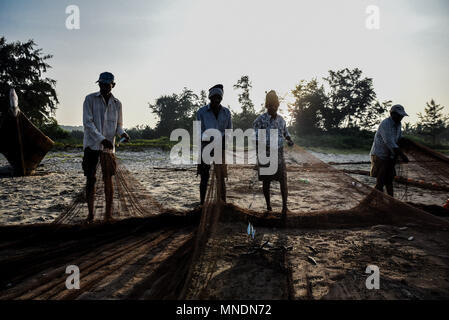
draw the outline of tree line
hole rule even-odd
[[[329,75],[323,78],[321,83],[315,78],[309,81],[303,80],[291,91],[293,101],[287,103],[291,120],[289,125],[292,132],[297,135],[344,134],[355,135],[365,135],[374,132],[381,121],[387,116],[392,104],[392,100],[378,101],[373,85],[373,79],[363,76],[361,70],[357,68],[351,70],[346,68],[341,70],[329,71]],[[197,95],[185,87],[182,93],[159,97],[154,104],[149,104],[151,111],[158,117],[158,121],[154,129],[142,126],[133,128],[129,131],[131,135],[140,138],[155,138],[161,136],[169,136],[171,131],[176,128],[184,128],[191,130],[196,110],[207,104],[206,95],[204,91]],[[426,137],[434,144],[442,140],[449,141],[449,117],[443,114],[444,107],[438,104],[432,99],[426,106],[423,113],[418,113],[419,121],[414,125],[405,122],[404,133]],[[233,88],[238,91],[238,100],[241,107],[241,112],[235,112],[231,110],[234,128],[240,128],[244,130],[251,128],[254,120],[263,110],[256,112],[250,93],[252,84],[248,76],[244,75],[234,84]]]
[[[287,104],[291,120],[289,124],[292,133],[299,135],[320,135],[340,133],[352,135],[360,133],[372,133],[387,114],[393,101],[379,101],[373,86],[373,79],[364,76],[361,70],[344,68],[340,70],[330,70],[327,76],[320,79],[302,80],[289,92],[290,100]],[[81,132],[68,133],[60,128],[55,118],[55,112],[59,103],[55,89],[56,81],[43,75],[51,67],[47,62],[52,56],[44,53],[37,47],[34,41],[7,43],[5,37],[0,37],[0,112],[9,106],[9,88],[14,86],[18,95],[21,109],[27,117],[53,139],[80,138]],[[206,91],[203,90],[198,94],[185,87],[182,92],[159,96],[154,103],[148,103],[149,110],[159,119],[155,126],[140,125],[127,130],[132,139],[151,139],[169,135],[176,128],[192,129],[192,123],[195,119],[197,110],[208,103]],[[438,104],[433,99],[424,107],[424,113],[418,113],[419,121],[414,125],[405,122],[404,131],[409,134],[423,136],[435,144],[442,140],[449,140],[449,117],[443,113],[444,107]],[[247,75],[243,75],[233,86],[238,95],[238,100],[242,111],[238,112],[231,109],[234,128],[250,129],[256,117],[263,112],[263,108],[257,111],[251,97],[252,83]]]

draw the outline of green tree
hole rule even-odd
[[[130,129],[125,130],[133,140],[138,139],[152,139],[157,138],[157,136],[154,129],[153,129],[148,125],[138,125]]]
[[[380,123],[383,118],[385,118],[392,105],[392,100],[388,100],[382,102],[376,101],[369,105],[365,108],[358,111],[354,116],[357,120],[355,122],[359,129],[366,130],[370,130],[374,129]]]
[[[358,69],[349,70],[348,68],[337,71],[329,70],[329,77],[323,78],[324,85],[320,84],[317,79],[313,79],[307,83],[304,79],[292,90],[292,94],[295,99],[293,103],[289,105],[289,110],[293,118],[293,126],[297,133],[310,133],[316,131],[323,130],[332,132],[344,130],[349,132],[364,130],[373,130],[385,115],[391,105],[391,101],[379,102],[376,97],[371,78],[362,77],[362,71]]]
[[[291,92],[296,101],[288,105],[288,109],[293,119],[293,127],[296,134],[312,133],[320,130],[322,126],[322,113],[327,103],[328,98],[327,97],[323,86],[318,83],[317,79],[312,79],[311,81],[307,82],[303,79]]]
[[[49,118],[49,120],[44,123],[40,125],[40,130],[51,139],[53,140],[57,140],[66,139],[70,137],[70,132],[67,131],[63,129],[58,125],[57,121],[53,118]]]
[[[201,90],[199,98],[200,105],[203,106],[207,105],[208,103],[208,98],[205,90]]]
[[[47,77],[43,78],[43,74],[51,67],[46,61],[53,56],[42,54],[42,49],[36,48],[36,43],[32,40],[23,43],[17,42],[7,43],[5,37],[0,37],[0,108],[7,108],[9,105],[9,91],[11,87],[15,89],[19,99],[19,106],[22,112],[34,123],[40,127],[46,124],[54,124],[54,117],[58,102],[57,95],[55,89],[56,81]]]
[[[402,130],[402,133],[407,135],[411,135],[416,133],[416,126],[409,122],[404,122]]]
[[[362,77],[362,71],[357,68],[350,70],[346,68],[338,71],[329,70],[329,76],[324,79],[330,90],[328,94],[328,102],[327,106],[323,111],[324,126],[327,130],[331,130],[341,128],[350,128],[371,129],[378,122],[385,111],[386,103],[376,103],[376,94],[373,88],[372,78]]]
[[[242,76],[233,87],[236,90],[242,91],[238,95],[238,100],[242,110],[240,113],[232,112],[233,126],[235,128],[240,128],[244,130],[252,128],[254,120],[256,119],[257,115],[255,111],[253,102],[250,98],[250,92],[252,85],[250,81],[248,76]]]
[[[190,90],[186,88],[184,88],[182,93],[162,96],[158,98],[154,104],[148,104],[153,113],[155,113],[159,120],[156,125],[155,132],[158,136],[169,136],[174,129],[183,128],[191,131],[193,122],[195,118],[195,111],[201,106],[201,102],[198,96]]]
[[[448,117],[443,115],[442,110],[443,112],[444,106],[437,104],[432,98],[431,101],[426,103],[426,106],[424,110],[424,114],[418,113],[419,120],[417,124],[423,134],[430,136],[434,145],[435,145],[437,141],[438,135],[444,132],[446,128],[448,120]]]

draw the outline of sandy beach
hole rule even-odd
[[[0,154],[0,224],[17,224],[48,223],[57,218],[59,214],[69,206],[75,196],[83,190],[85,182],[81,166],[82,151],[68,151],[66,152],[51,152],[44,158],[35,175],[27,177],[11,177],[10,168],[5,158]],[[141,152],[116,152],[121,162],[158,202],[168,209],[189,210],[199,206],[199,179],[196,175],[196,165],[172,165],[169,160],[169,152],[154,149]],[[316,173],[308,175],[289,171],[289,210],[304,212],[336,208],[334,209],[352,208],[360,199],[350,194],[335,192],[338,185],[334,186],[325,181]],[[261,211],[266,210],[260,182],[256,180],[256,171],[249,168],[238,170],[238,166],[231,166],[227,180],[228,192],[228,201],[242,208]],[[411,186],[396,184],[396,198],[402,201],[408,201],[430,205],[442,205],[447,199],[447,192],[427,190]],[[349,162],[368,162],[370,157],[366,154],[329,154],[310,152],[324,162],[344,163]],[[272,183],[272,206],[275,211],[279,211],[281,206],[279,183]],[[369,164],[334,165],[338,169],[369,170]],[[350,175],[354,178],[370,186],[375,184],[375,178],[361,175]],[[286,159],[287,164],[292,163],[294,159],[287,154]]]

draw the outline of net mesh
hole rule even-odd
[[[142,250],[158,249],[159,234],[165,234],[163,241],[168,244],[167,253],[157,260],[157,267],[146,280],[135,286],[124,298],[177,299],[220,298],[224,296],[210,296],[209,288],[220,283],[217,279],[226,274],[226,264],[244,261],[248,253],[263,252],[268,244],[258,234],[254,237],[247,235],[247,227],[250,223],[256,230],[263,228],[279,228],[283,230],[328,229],[339,229],[380,225],[415,225],[422,229],[447,230],[449,225],[447,221],[378,191],[319,159],[302,148],[296,146],[286,150],[287,172],[290,199],[294,199],[286,216],[282,216],[278,211],[265,212],[262,191],[253,165],[227,165],[227,173],[223,165],[213,165],[205,203],[200,210],[174,210],[159,203],[118,160],[114,182],[115,198],[113,216],[118,222],[108,227],[98,223],[90,229],[94,238],[86,238],[86,245],[97,240],[106,241],[114,253],[114,243],[121,243],[122,239],[133,239],[132,243],[146,243]],[[416,174],[416,179],[443,185],[449,181],[448,158],[413,143],[403,147],[411,161],[407,170],[409,175]],[[280,279],[274,278],[278,296],[288,299],[294,297],[293,280],[294,270],[288,261],[290,247],[288,238],[281,231],[271,245],[278,249],[265,256],[252,255],[250,259],[260,264],[268,264],[286,276]],[[81,245],[56,230],[72,230],[68,226],[76,226],[87,218],[87,207],[82,190],[70,206],[54,222],[52,231],[38,231],[47,235],[43,239],[58,238],[55,256],[62,260],[61,251],[67,240],[76,251]],[[40,237],[36,228],[23,239],[16,235],[20,232],[20,227],[9,233],[2,230],[3,238],[15,234],[14,239],[7,240],[0,250],[8,250],[12,247],[25,247]],[[8,266],[1,270],[13,274],[25,267],[36,257],[27,255],[28,249],[24,250],[23,257],[12,260],[0,261],[0,266]],[[104,213],[103,181],[98,181],[96,188],[96,203],[95,220],[102,220]],[[244,268],[225,279],[232,282],[245,272]],[[132,254],[134,244],[123,246],[123,254]],[[225,175],[227,179],[226,187],[227,201],[223,202],[221,195],[225,184]],[[280,207],[279,198],[273,197],[273,207]],[[254,286],[254,290],[264,296],[263,287]],[[29,288],[24,286],[23,293],[30,294]],[[17,288],[13,296],[21,296]],[[244,298],[244,295],[227,298]],[[101,176],[99,167],[96,175]],[[226,257],[230,261],[222,261]],[[241,244],[236,247],[236,241]]]
[[[116,171],[113,177],[114,191],[114,200],[113,217],[116,219],[123,219],[135,217],[146,217],[159,214],[165,209],[159,202],[155,200],[118,159],[108,160],[117,164],[113,166],[105,165],[104,169],[108,171]],[[76,196],[68,208],[62,213],[58,217],[54,222],[55,224],[79,223],[83,222],[87,217],[88,212],[86,200],[85,190],[81,190]],[[94,220],[102,220],[105,212],[104,180],[98,179],[95,190],[96,207],[94,213]],[[102,172],[101,165],[98,164],[96,176],[101,178]]]
[[[200,240],[202,245],[197,247],[195,262],[201,262],[192,264],[193,272],[189,274],[188,279],[192,278],[188,291],[181,296],[190,299],[200,299],[211,297],[207,290],[210,282],[218,283],[210,280],[215,276],[219,277],[224,271],[217,268],[217,260],[223,259],[224,247],[229,246],[228,239],[244,234],[244,228],[230,228],[226,222],[241,222],[241,226],[251,223],[254,227],[307,228],[351,228],[359,226],[371,226],[381,224],[404,225],[418,225],[425,228],[449,228],[448,222],[435,217],[423,211],[380,192],[357,180],[320,160],[302,148],[295,146],[286,154],[290,164],[287,165],[289,190],[303,200],[300,205],[285,216],[253,209],[255,202],[262,203],[260,189],[255,186],[254,166],[228,166],[229,175],[231,180],[228,184],[228,197],[241,205],[236,205],[231,203],[224,206],[216,207],[217,199],[212,192],[209,196],[211,201],[207,201],[202,213],[204,221],[214,221],[217,225],[208,226],[209,232]],[[286,237],[278,240],[279,251],[273,259],[278,261],[282,270],[286,273],[284,298],[293,297],[292,271],[287,263],[288,247]],[[445,164],[445,158],[426,163],[426,169],[437,167],[440,174],[440,166]],[[419,151],[419,145],[407,150],[411,155],[425,153],[425,151]],[[262,249],[253,241],[246,245],[257,251]],[[342,199],[330,204],[327,199]],[[221,215],[221,220],[211,218]],[[423,158],[412,158],[418,162]],[[227,227],[229,231],[223,232]],[[258,193],[259,199],[255,198]]]

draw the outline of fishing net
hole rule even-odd
[[[420,193],[432,198],[437,205],[442,205],[449,201],[447,196],[449,192],[449,166],[449,161],[446,156],[427,147],[421,144],[408,139],[402,139],[400,143],[401,149],[406,153],[409,158],[410,162],[406,164],[399,162],[396,166],[396,171],[397,175],[394,179],[395,189],[395,198],[418,206],[425,207],[425,205],[418,202],[422,201],[416,195]],[[354,167],[361,168],[369,164],[369,162],[339,163],[332,162],[332,165],[336,166],[345,173],[365,176],[369,176],[369,171],[355,168]],[[415,192],[408,192],[411,190]]]
[[[152,197],[149,193],[121,163],[115,156],[108,153],[104,153],[100,162],[101,165],[97,165],[96,176],[101,178],[103,170],[108,176],[114,171],[113,180],[114,188],[113,217],[118,220],[135,217],[145,217],[158,214],[164,210],[163,206]],[[55,224],[68,223],[80,223],[86,220],[88,212],[86,200],[85,190],[81,190],[74,198],[73,202],[69,206],[54,222]],[[105,200],[104,189],[105,187],[103,179],[97,179],[95,190],[95,203],[94,220],[103,220],[105,213]]]
[[[74,254],[91,272],[90,287],[68,295],[55,286],[48,289],[45,281],[31,284],[27,282],[4,292],[0,297],[75,298],[85,298],[86,290],[93,290],[89,294],[96,298],[109,297],[136,299],[279,299],[314,298],[312,269],[308,274],[308,265],[300,272],[297,259],[303,246],[299,243],[317,234],[324,238],[325,230],[332,230],[333,234],[351,233],[353,229],[384,225],[414,227],[434,233],[443,232],[449,228],[447,221],[378,191],[324,162],[302,148],[295,146],[285,150],[286,166],[289,190],[289,211],[285,217],[280,214],[281,206],[278,183],[272,183],[272,200],[273,212],[267,212],[261,186],[254,165],[227,165],[227,174],[223,165],[213,165],[205,203],[200,210],[174,210],[156,201],[149,191],[118,161],[114,178],[114,204],[113,217],[118,221],[112,225],[96,224],[79,229],[78,225],[87,218],[87,208],[82,190],[69,208],[59,216],[51,228],[43,226],[25,230],[19,227],[1,230],[4,245],[1,249],[0,270],[10,278],[23,279],[22,273],[42,272],[51,260],[72,261]],[[409,171],[419,171],[423,177],[432,175],[435,182],[443,185],[448,166],[446,158],[411,145],[405,149],[411,160]],[[96,189],[96,203],[95,220],[102,221],[104,214],[103,182],[98,178]],[[36,258],[36,253],[44,250],[37,245],[43,241],[48,244],[46,259]],[[121,296],[115,293],[105,294],[101,287],[120,287]],[[104,261],[121,261],[116,267],[110,268]],[[221,200],[226,176],[226,203]],[[370,247],[368,257],[375,255],[375,248]],[[20,255],[11,252],[12,248],[22,250]],[[306,257],[312,263],[316,263],[313,257]],[[104,276],[94,275],[100,269]],[[97,178],[101,174],[98,167]]]
[[[446,156],[418,143],[408,139],[403,139],[401,145],[401,149],[408,155],[410,162],[407,166],[408,183],[416,185],[425,188],[433,190],[449,191],[449,160]]]
[[[241,277],[240,272],[253,272],[260,275],[254,278],[254,283],[268,271],[278,270],[266,278],[274,279],[276,275],[283,274],[277,280],[276,284],[264,282],[270,289],[277,290],[275,296],[287,299],[295,297],[293,273],[292,267],[289,263],[292,247],[289,238],[281,233],[268,238],[263,234],[255,236],[250,234],[249,228],[262,229],[266,228],[299,229],[309,228],[320,229],[337,229],[373,226],[377,225],[418,226],[422,228],[448,229],[449,225],[447,220],[442,220],[421,210],[382,193],[357,180],[320,160],[302,148],[296,146],[286,152],[289,192],[289,198],[299,200],[290,205],[290,211],[285,217],[278,212],[268,212],[263,209],[264,201],[260,184],[256,182],[257,174],[253,165],[228,165],[229,180],[227,184],[227,204],[218,208],[216,201],[207,201],[202,213],[204,221],[213,221],[218,225],[209,227],[211,231],[206,239],[202,239],[200,263],[193,263],[194,271],[187,278],[191,277],[190,290],[180,297],[191,299],[218,298],[232,299],[235,295],[241,299],[272,298],[259,285],[255,285],[245,277]],[[434,167],[445,165],[442,157]],[[221,220],[213,220],[212,216],[221,214]],[[279,196],[272,204],[280,207]],[[271,241],[271,251],[265,246]],[[238,288],[248,288],[247,292]],[[263,253],[258,256],[253,253]],[[235,267],[240,264],[241,269]]]

